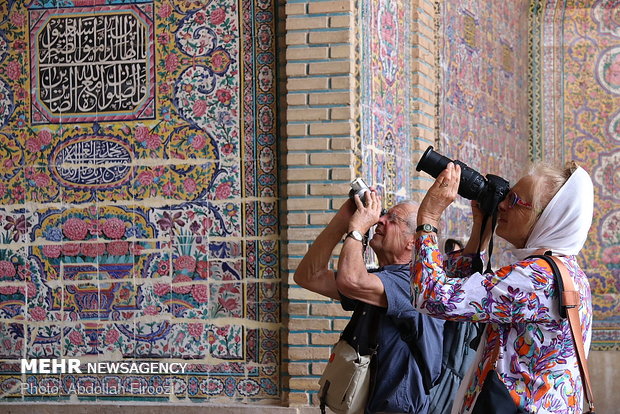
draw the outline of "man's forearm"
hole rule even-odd
[[[327,269],[333,251],[336,246],[342,239],[344,233],[329,226],[323,230],[311,245],[302,262],[311,271],[308,273],[315,273],[322,269]]]
[[[367,273],[366,265],[364,260],[363,253],[362,243],[356,240],[347,238],[344,243],[338,261],[338,272],[349,280],[351,284],[355,285],[359,284],[359,282]]]
[[[370,304],[383,307],[387,307],[387,299],[384,286],[377,276],[368,273],[364,259],[362,246],[361,242],[348,238],[344,243],[340,255],[338,263],[338,275],[337,286],[339,291],[344,295],[350,298],[363,301]]]
[[[294,277],[296,283],[305,288],[335,299],[339,299],[339,295],[335,281],[334,272],[329,269],[329,261],[335,246],[339,243],[343,236],[345,231],[344,227],[332,222],[322,231],[312,244],[297,268]]]

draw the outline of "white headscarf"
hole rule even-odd
[[[547,249],[558,255],[576,255],[584,245],[592,222],[593,210],[593,185],[589,175],[583,168],[579,167],[573,173],[548,204],[535,224],[524,248],[520,249],[516,248],[511,249],[513,253],[520,261],[540,249]]]

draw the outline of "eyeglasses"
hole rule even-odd
[[[507,199],[508,204],[508,208],[512,208],[516,205],[518,205],[525,208],[532,209],[533,205],[532,204],[521,199],[515,192],[511,190],[508,194]]]
[[[405,224],[408,224],[407,220],[406,220],[391,212],[387,212],[386,214],[389,222],[394,223],[401,222]]]

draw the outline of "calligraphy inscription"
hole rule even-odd
[[[60,145],[52,155],[51,159],[54,175],[62,185],[73,188],[88,189],[101,189],[117,187],[130,178],[132,157],[129,147],[125,144],[112,138],[102,137],[82,137],[76,140],[72,140]]]
[[[131,11],[113,13],[74,15],[54,15],[46,22],[37,35],[36,44],[38,64],[39,100],[52,116],[76,116],[93,114],[100,115],[134,112],[149,96],[149,27]]]

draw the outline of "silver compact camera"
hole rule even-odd
[[[357,178],[351,182],[351,188],[349,192],[349,196],[353,201],[355,195],[358,195],[360,199],[365,206],[366,200],[365,193],[371,190],[362,178]]]

